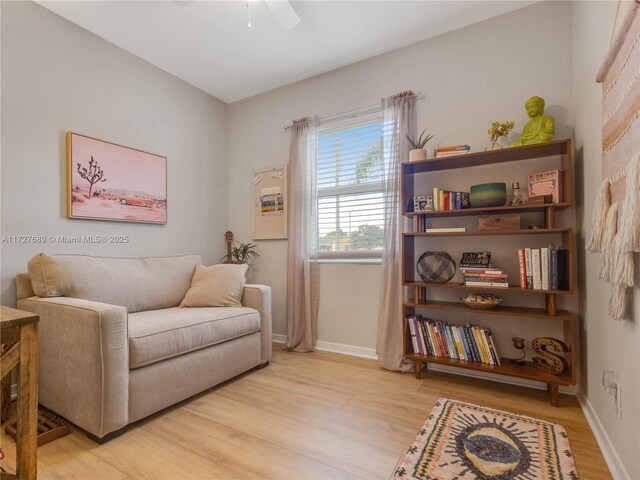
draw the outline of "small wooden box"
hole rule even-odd
[[[516,230],[520,229],[520,214],[502,214],[500,215],[483,215],[479,216],[479,230],[484,231],[509,230]]]
[[[553,196],[551,195],[541,195],[539,196],[532,196],[528,198],[527,204],[532,205],[539,205],[555,203],[553,201]]]

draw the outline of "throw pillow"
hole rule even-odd
[[[54,259],[42,253],[40,253],[29,260],[27,267],[34,292],[38,297],[53,297],[65,295],[64,287],[65,279],[59,269]]]
[[[247,264],[220,264],[207,267],[200,265],[196,267],[191,283],[191,286],[180,306],[183,307],[241,307],[241,300],[246,279],[245,275],[248,268]]]

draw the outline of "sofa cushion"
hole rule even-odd
[[[202,264],[200,255],[188,255],[172,257],[147,257],[133,258],[111,257],[97,257],[82,255],[59,255],[49,256],[39,253],[28,262],[28,269],[34,291],[39,297],[66,296],[127,307],[128,312],[159,309],[178,306],[184,297],[190,286],[195,267]]]
[[[130,369],[148,365],[259,331],[260,327],[260,318],[257,310],[243,307],[187,308],[174,308],[140,312],[129,315],[128,320]]]
[[[207,267],[201,265],[197,266],[191,282],[191,286],[180,306],[185,307],[241,307],[241,301],[246,280],[245,275],[248,268],[247,264],[220,264]]]

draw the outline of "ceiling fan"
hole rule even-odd
[[[295,11],[288,0],[264,0],[264,2],[270,11],[272,15],[282,30],[289,30],[295,28],[300,21],[300,18]],[[180,6],[186,6],[192,3],[195,0],[175,0],[171,2]],[[249,19],[248,26],[251,27],[251,4],[255,0],[248,0],[246,5],[249,11]]]

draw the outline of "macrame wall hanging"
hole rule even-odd
[[[603,180],[597,191],[591,235],[586,248],[593,252],[601,252],[599,278],[613,286],[609,309],[610,315],[617,320],[625,318],[627,289],[634,285],[634,252],[640,252],[640,29],[640,5],[637,0],[630,9],[618,34],[596,78],[597,82],[603,84],[602,159]]]

